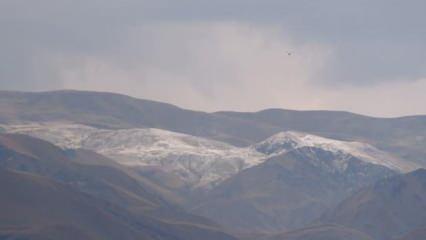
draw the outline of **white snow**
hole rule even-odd
[[[400,171],[407,171],[412,169],[410,165],[368,144],[356,142],[348,142],[335,140],[298,132],[285,132],[279,133],[259,143],[247,148],[239,148],[225,143],[175,132],[150,128],[121,129],[115,130],[100,129],[78,124],[58,122],[49,122],[47,123],[29,123],[18,125],[1,125],[7,132],[25,134],[49,141],[63,148],[83,148],[93,150],[111,158],[124,165],[140,167],[152,167],[176,175],[191,188],[210,188],[243,170],[262,163],[270,157],[282,154],[288,151],[308,146],[315,147],[339,154],[339,159],[336,169],[343,168],[347,163],[344,159],[349,159],[349,155],[355,156],[363,161],[385,166]]]
[[[130,166],[155,167],[167,172],[173,173],[190,186],[196,188],[208,188],[226,179],[242,170],[262,163],[267,156],[250,148],[240,148],[224,143],[184,134],[157,129],[134,129],[106,130],[77,124],[51,123],[33,123],[21,125],[3,125],[7,132],[25,134],[49,141],[63,148],[83,148],[93,150],[117,161],[122,164]]]
[[[418,166],[402,160],[386,152],[380,150],[371,145],[366,143],[345,141],[341,141],[322,137],[305,133],[292,131],[287,131],[276,134],[262,142],[255,144],[252,148],[271,156],[279,155],[291,150],[306,147],[314,147],[342,155],[350,155],[359,158],[359,159],[373,164],[385,166],[396,171],[405,172],[415,169]]]

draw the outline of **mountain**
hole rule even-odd
[[[318,226],[309,227],[289,232],[281,234],[275,235],[276,236],[266,238],[265,240],[374,240],[365,234],[355,230],[348,228],[336,225],[320,225]]]
[[[198,239],[202,236],[212,239],[233,239],[232,237],[210,230],[201,231],[195,226],[178,226],[159,221],[153,218],[145,217],[135,217],[124,209],[86,194],[82,193],[67,185],[61,184],[48,178],[26,173],[0,169],[0,188],[2,192],[0,196],[0,239],[23,239],[27,240],[44,239],[79,239],[83,240],[108,239],[138,239],[157,240]]]
[[[384,179],[371,186],[364,188],[348,198],[341,203],[334,209],[323,216],[321,222],[333,223],[337,223],[366,233],[378,240],[385,240],[399,237],[412,231],[414,236],[422,233],[416,230],[425,226],[426,222],[426,169],[420,169],[413,172]]]
[[[382,118],[370,117],[352,113],[339,111],[300,111],[277,109],[268,109],[257,112],[250,113],[238,112],[218,112],[214,115],[224,116],[266,126],[283,131],[293,131],[304,132],[324,137],[341,140],[363,142],[371,144],[385,151],[393,153],[403,159],[421,164],[426,167],[424,157],[426,154],[426,116],[412,116],[393,118]]]
[[[263,163],[247,169],[226,180],[210,191],[200,200],[190,206],[194,213],[210,218],[224,226],[228,226],[238,233],[260,232],[277,233],[303,227],[322,215],[324,211],[335,206],[353,191],[372,183],[384,177],[396,174],[393,170],[386,167],[370,163],[351,155],[339,153],[316,147],[301,147],[285,153],[273,156]]]
[[[63,91],[41,92],[18,92],[0,91],[0,123],[44,122],[61,121],[70,122],[110,129],[143,128],[155,128],[184,133],[196,136],[209,137],[218,140],[223,140],[238,145],[249,145],[253,139],[261,140],[274,133],[274,130],[267,126],[258,126],[247,121],[217,115],[203,112],[186,110],[172,105],[153,101],[138,99],[119,94],[109,93],[65,90]]]
[[[223,112],[209,113],[186,110],[169,104],[137,99],[122,95],[109,93],[73,91],[60,91],[33,93],[0,91],[0,123],[14,124],[25,122],[43,122],[62,121],[82,124],[104,128],[126,129],[131,128],[155,128],[194,135],[227,142],[239,146],[249,146],[282,131],[298,131],[335,139],[353,141],[366,142],[386,151],[391,152],[404,159],[426,165],[424,158],[426,154],[426,116],[414,116],[398,118],[374,118],[346,112],[326,111],[298,111],[275,109],[270,109],[253,113]]]
[[[76,163],[70,158],[66,152],[52,144],[41,140],[23,135],[7,134],[0,134],[0,167],[29,172],[49,177],[58,181],[70,184],[78,188],[83,191],[111,201],[137,209],[153,209],[163,205],[168,205],[167,201],[163,199],[156,189],[147,180],[141,179],[136,180],[130,177],[123,171],[117,168],[104,165],[87,165]],[[108,159],[103,159],[107,162],[112,161]]]
[[[2,192],[0,196],[0,206],[1,210],[0,221],[0,237],[2,234],[2,239],[8,237],[15,236],[21,239],[33,239],[33,236],[39,235],[47,237],[53,232],[62,232],[66,233],[62,239],[71,239],[76,236],[86,239],[136,239],[139,234],[147,239],[155,239],[153,233],[138,233],[132,225],[137,223],[126,221],[126,213],[114,208],[105,202],[99,201],[89,196],[76,191],[69,187],[35,175],[19,172],[0,170],[0,188]]]
[[[419,168],[416,164],[405,161],[394,156],[386,152],[384,152],[366,143],[342,141],[322,137],[310,134],[299,132],[288,131],[276,134],[265,140],[252,146],[256,151],[272,156],[280,155],[293,150],[305,147],[311,147],[318,148],[335,153],[337,155],[349,155],[370,163],[384,166],[399,172],[408,172]]]
[[[107,130],[76,124],[51,122],[47,123],[31,123],[16,125],[1,125],[7,132],[25,134],[44,139],[64,148],[69,149],[82,148],[92,150],[114,159],[120,163],[133,168],[139,168],[141,173],[145,176],[153,176],[154,181],[172,190],[181,189],[202,189],[207,190],[212,188],[221,182],[243,170],[262,163],[265,159],[304,147],[315,147],[329,151],[341,156],[340,159],[345,159],[353,156],[370,163],[385,166],[398,172],[406,172],[417,168],[416,164],[404,161],[388,153],[383,152],[368,144],[356,142],[339,141],[299,132],[281,132],[259,143],[247,148],[235,147],[225,143],[184,134],[157,129],[145,128]],[[164,182],[174,182],[170,184]],[[343,162],[339,164],[347,164]]]
[[[33,123],[18,125],[2,125],[6,132],[26,134],[46,140],[64,148],[81,148],[93,150],[130,167],[140,167],[145,175],[148,168],[152,175],[154,171],[157,176],[162,173],[166,174],[169,178],[173,177],[176,188],[199,188],[208,189],[242,170],[261,163],[267,156],[251,148],[239,148],[225,143],[189,135],[164,130],[147,128],[143,129],[138,128],[109,130],[96,128],[78,124],[54,123]],[[163,176],[160,182],[166,181]]]
[[[401,237],[396,238],[395,240],[422,240],[426,239],[426,227],[422,227],[409,232],[405,234]]]
[[[116,165],[125,166],[127,175],[132,174],[133,178],[142,177],[142,183],[153,188],[158,195],[174,203],[183,205],[195,214],[210,218],[233,230],[244,232],[248,229],[258,232],[280,232],[301,227],[318,217],[327,209],[332,207],[354,190],[371,183],[383,177],[413,168],[413,164],[409,164],[390,154],[379,150],[369,144],[334,140],[299,132],[281,132],[261,142],[246,148],[240,148],[224,143],[184,134],[157,129],[144,128],[120,129],[103,129],[77,124],[51,122],[47,123],[29,123],[17,125],[2,125],[6,131],[39,137],[57,144],[63,148],[90,149],[111,157]],[[76,157],[74,161],[90,163],[99,158],[98,164],[104,165],[108,162],[99,157],[90,156],[80,161],[82,150],[78,150],[80,157]],[[115,201],[124,202],[128,205],[130,201]],[[167,214],[170,210],[160,212]]]
[[[178,239],[197,239],[201,236],[214,239],[234,239],[230,235],[223,233],[218,225],[204,218],[189,214],[179,207],[172,198],[173,194],[128,169],[124,168],[113,161],[93,152],[86,150],[63,150],[56,146],[42,140],[23,135],[7,134],[0,134],[0,168],[21,171],[46,177],[92,197],[105,202],[131,213],[129,217],[137,221],[148,219],[157,219],[157,226],[160,219],[164,227],[164,233],[168,233],[167,228]],[[76,212],[85,210],[83,209],[75,208]],[[34,207],[28,201],[28,207]]]
[[[224,112],[209,113],[186,110],[172,105],[109,93],[73,91],[61,91],[32,93],[0,91],[0,132],[27,134],[53,143],[17,134],[0,134],[0,167],[40,177],[121,210],[132,226],[149,226],[153,221],[160,231],[158,238],[187,239],[233,239],[222,230],[221,226],[234,233],[259,236],[273,233],[280,237],[342,236],[358,237],[358,231],[377,237],[418,236],[424,224],[421,213],[407,227],[403,213],[381,208],[379,203],[372,203],[371,207],[351,215],[344,206],[358,206],[356,196],[370,185],[384,178],[388,180],[397,173],[410,171],[426,164],[426,116],[417,116],[398,118],[375,118],[344,112],[320,111],[296,111],[273,109],[252,113]],[[0,233],[40,235],[75,234],[75,238],[89,238],[96,233],[67,224],[49,224],[38,227],[5,226]],[[421,208],[422,195],[417,196],[421,184],[414,184],[415,194],[400,198],[405,203]],[[373,217],[385,215],[384,225],[371,226],[364,218],[364,213],[375,224],[380,220]],[[397,205],[388,199],[389,204],[391,209]],[[383,230],[390,226],[394,229],[387,232]],[[310,227],[312,223],[322,224]]]

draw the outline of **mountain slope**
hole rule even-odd
[[[120,166],[111,160],[87,150],[79,150],[65,151],[45,141],[23,135],[5,134],[0,134],[0,167],[18,170],[45,176],[70,186],[83,192],[116,205],[132,213],[132,217],[136,219],[160,219],[168,224],[167,226],[172,231],[185,239],[196,239],[200,236],[207,238],[219,237],[225,239],[232,239],[232,237],[222,232],[217,224],[204,218],[189,214],[165,197],[171,194],[148,180]]]
[[[2,192],[0,199],[0,239],[23,239],[27,240],[46,239],[58,239],[65,240],[69,239],[92,240],[103,239],[108,240],[125,239],[134,240],[139,239],[154,240],[185,240],[192,239],[233,240],[234,238],[219,231],[199,227],[195,225],[183,224],[171,224],[157,220],[155,218],[136,216],[122,208],[80,192],[67,185],[61,184],[44,177],[26,173],[0,169],[0,188]]]
[[[319,217],[327,209],[333,207],[341,200],[354,190],[387,176],[395,174],[395,172],[385,167],[369,163],[352,156],[340,154],[313,147],[304,147],[283,154],[272,157],[261,164],[245,170],[225,181],[211,191],[194,206],[190,206],[193,212],[210,218],[239,232],[246,233],[251,231],[256,232],[281,232],[302,227]]]
[[[4,238],[13,236],[22,239],[47,239],[60,233],[62,239],[73,239],[77,237],[81,239],[148,239],[174,239],[172,235],[164,231],[164,226],[155,226],[158,222],[147,219],[145,221],[135,220],[124,210],[76,191],[69,187],[52,181],[47,178],[25,173],[4,170],[0,170],[0,188],[2,192],[0,196],[0,236]]]
[[[84,191],[113,202],[134,207],[136,209],[151,209],[168,204],[156,191],[156,189],[151,189],[148,182],[138,181],[129,177],[128,175],[116,168],[104,166],[86,165],[79,164],[74,162],[68,157],[66,152],[50,143],[34,138],[23,135],[0,134],[0,167],[4,167],[33,173],[53,178],[59,181],[73,185]]]
[[[416,229],[405,234],[401,237],[396,238],[395,240],[422,240],[426,239],[426,227],[422,227],[417,229]]]
[[[374,240],[365,234],[355,230],[348,228],[336,225],[318,225],[320,226],[315,226],[301,229],[281,234],[271,237],[267,238],[267,240]]]
[[[337,207],[323,217],[322,222],[338,223],[364,232],[379,240],[385,240],[395,238],[418,228],[424,227],[426,223],[426,169],[420,169],[404,175],[391,177],[378,182],[372,186],[364,188],[344,201]]]

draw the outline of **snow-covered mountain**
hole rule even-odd
[[[305,147],[315,147],[334,154],[333,162],[331,171],[343,169],[347,166],[352,156],[367,162],[388,167],[394,170],[407,171],[416,167],[397,159],[393,156],[365,143],[340,141],[297,132],[282,132],[271,137],[262,142],[246,148],[240,148],[225,143],[184,134],[151,128],[117,129],[101,129],[80,124],[56,122],[48,123],[30,123],[18,125],[4,125],[0,126],[8,132],[26,134],[49,141],[63,148],[84,148],[92,150],[107,156],[121,163],[129,166],[154,168],[167,173],[171,173],[192,188],[210,188],[243,170],[259,164],[270,158],[287,152]]]
[[[416,165],[400,159],[386,152],[380,150],[369,144],[358,142],[341,141],[322,137],[305,133],[290,131],[289,131],[276,134],[262,142],[259,143],[252,146],[252,148],[259,152],[272,156],[280,155],[293,150],[308,147],[321,149],[333,153],[337,156],[336,159],[340,159],[340,164],[335,165],[340,167],[345,164],[344,161],[352,156],[360,159],[366,162],[387,167],[393,170],[403,172],[407,172],[416,169]]]
[[[49,141],[63,148],[83,148],[93,150],[126,165],[156,168],[162,171],[172,173],[189,186],[196,188],[209,188],[244,169],[248,168],[263,162],[266,156],[251,148],[240,148],[221,142],[163,130],[150,128],[142,129],[129,129],[111,130],[99,129],[83,125],[63,123],[33,123],[29,124],[1,126],[8,132],[26,134]]]
[[[250,148],[268,155],[268,159],[255,167],[249,168],[223,182],[207,193],[203,200],[192,208],[195,213],[212,219],[224,226],[231,226],[241,232],[249,232],[253,231],[266,232],[281,232],[299,228],[311,223],[322,215],[326,209],[334,207],[352,192],[371,184],[380,179],[392,176],[398,173],[389,168],[399,168],[405,166],[393,157],[367,144],[339,141],[297,132],[282,132]]]

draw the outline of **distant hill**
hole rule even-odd
[[[106,128],[117,128],[146,127],[157,128],[220,140],[239,146],[246,146],[261,141],[278,132],[289,130],[299,131],[342,140],[355,140],[372,144],[384,150],[392,152],[407,160],[420,162],[426,165],[423,159],[426,154],[426,116],[417,116],[397,118],[374,118],[346,112],[328,111],[298,111],[275,109],[271,109],[253,113],[224,112],[210,113],[186,110],[172,105],[158,102],[138,99],[122,95],[110,93],[75,91],[60,91],[33,93],[0,91],[0,123],[17,123],[25,121],[65,121],[79,123]]]
[[[274,130],[267,126],[259,126],[246,121],[208,113],[187,110],[168,104],[152,101],[138,99],[119,94],[96,92],[72,91],[61,91],[34,93],[17,92],[8,92],[0,91],[0,123],[13,123],[25,121],[68,121],[106,128],[152,127],[199,136],[207,136],[241,145],[247,145],[256,139],[260,140],[269,135],[273,134]]]

